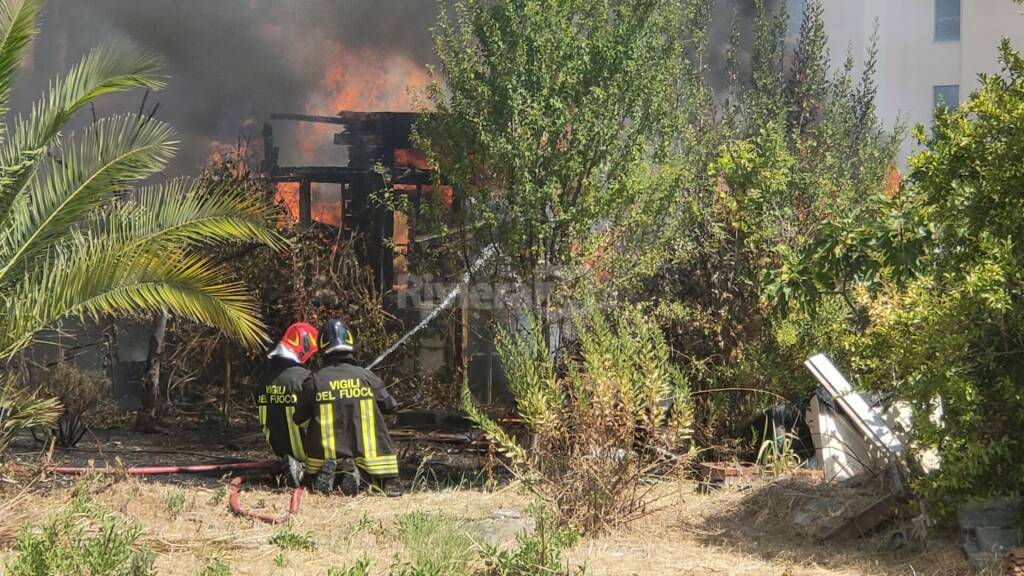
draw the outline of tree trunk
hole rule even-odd
[[[223,388],[223,396],[222,413],[224,430],[230,430],[230,410],[231,388],[231,357],[230,353],[231,349],[230,345],[225,345],[224,352],[224,364],[225,368]]]
[[[154,318],[152,334],[150,338],[147,370],[144,377],[143,388],[142,406],[137,415],[135,430],[142,432],[155,432],[157,429],[160,393],[160,369],[167,323],[167,315],[161,313]]]

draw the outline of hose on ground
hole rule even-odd
[[[230,493],[229,504],[232,511],[237,515],[254,519],[269,524],[281,524],[287,522],[291,516],[298,513],[300,500],[303,493],[303,488],[297,487],[293,490],[290,501],[288,511],[280,516],[261,514],[244,510],[241,506],[239,500],[241,486],[245,480],[244,476],[235,476],[229,486]]]
[[[199,473],[272,470],[276,463],[272,461],[240,462],[174,466],[130,467],[82,467],[66,466],[44,467],[45,471],[57,474],[70,475],[81,475],[94,473],[103,474],[124,474],[130,476],[142,476]],[[299,486],[293,490],[287,512],[280,516],[269,515],[248,511],[241,507],[240,500],[241,485],[247,480],[245,475],[233,476],[229,486],[229,506],[233,514],[271,524],[280,524],[288,521],[290,517],[298,512],[303,489]],[[17,470],[30,471],[29,467],[16,467]]]

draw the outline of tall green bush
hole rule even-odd
[[[445,214],[440,229],[453,232],[446,237],[462,268],[466,254],[478,254],[485,245],[494,245],[504,265],[491,270],[497,281],[523,283],[533,292],[527,306],[544,324],[549,339],[550,292],[545,285],[563,280],[548,271],[564,274],[577,260],[576,248],[589,240],[595,227],[606,227],[658,203],[671,189],[636,186],[637,177],[648,170],[652,158],[663,157],[674,129],[674,103],[679,70],[681,14],[679,2],[667,0],[457,0],[451,15],[443,12],[433,33],[439,80],[426,93],[434,111],[416,124],[416,142],[456,190],[464,210]]]
[[[822,2],[810,0],[805,14],[787,14],[784,2],[774,11],[757,1],[752,28],[745,29],[737,17],[727,50],[726,86],[713,88],[707,65],[711,40],[708,1],[688,0],[684,72],[679,109],[683,123],[675,155],[661,176],[673,175],[674,201],[651,220],[620,234],[613,249],[607,249],[610,275],[635,279],[634,283],[608,282],[611,297],[650,301],[697,395],[696,429],[708,442],[737,432],[756,410],[783,397],[793,400],[806,398],[815,386],[802,367],[802,360],[840,340],[851,328],[856,311],[848,304],[851,293],[840,283],[821,288],[811,303],[802,294],[818,287],[819,270],[798,267],[799,255],[820,243],[835,226],[880,212],[895,170],[900,131],[886,131],[879,122],[874,108],[876,48],[871,43],[860,77],[854,75],[855,60],[849,55],[835,68],[828,53]],[[803,18],[795,45],[786,43],[788,18]],[[830,311],[828,321],[822,322],[817,308]]]
[[[912,185],[907,191],[906,219],[918,221],[923,229],[917,273],[908,280],[886,279],[881,293],[862,292],[861,301],[870,314],[865,332],[848,343],[854,367],[872,387],[892,392],[915,408],[914,436],[921,447],[938,450],[942,468],[919,479],[917,487],[939,513],[951,513],[964,498],[1019,494],[1024,478],[1024,236],[1024,103],[1024,60],[1004,41],[1001,47],[1002,73],[982,76],[980,88],[959,108],[938,110],[929,136],[919,130],[925,149],[910,159]],[[941,422],[929,418],[939,403],[943,411]]]
[[[526,332],[501,336],[498,349],[522,418],[527,424],[533,440],[525,447],[476,409],[467,391],[463,402],[470,413],[513,460],[514,470],[543,498],[564,521],[587,531],[598,531],[630,520],[647,512],[649,487],[642,482],[645,476],[662,467],[666,471],[679,464],[686,451],[691,414],[688,385],[671,363],[669,348],[659,326],[642,308],[629,307],[606,313],[590,307],[575,320],[578,348],[557,358],[547,346],[536,320]],[[664,400],[674,398],[673,410],[666,413]]]

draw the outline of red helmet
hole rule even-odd
[[[300,321],[288,327],[282,339],[268,355],[270,357],[278,356],[288,358],[304,364],[318,351],[318,331],[311,325]]]

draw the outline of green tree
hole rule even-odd
[[[735,19],[726,52],[726,86],[718,99],[689,98],[680,105],[685,122],[669,163],[677,173],[674,202],[656,220],[663,231],[655,242],[645,242],[631,251],[621,250],[616,270],[627,275],[641,252],[655,254],[659,264],[628,293],[630,298],[652,300],[696,391],[742,388],[777,393],[795,399],[807,396],[811,382],[802,371],[802,359],[821,349],[830,349],[848,329],[849,309],[839,291],[815,284],[816,270],[793,265],[794,258],[820,243],[838,223],[883,211],[887,178],[893,172],[900,133],[883,130],[874,111],[874,47],[868,53],[861,79],[853,78],[853,56],[831,73],[820,1],[811,1],[802,17],[801,35],[792,49],[784,42],[789,16],[783,6],[773,11],[756,2],[756,18],[748,31]],[[697,395],[698,430],[732,434],[771,395],[715,392]],[[685,61],[683,94],[705,94],[710,83],[702,57],[708,48],[688,46]],[[821,290],[812,306],[792,306],[801,288],[817,287]],[[817,305],[835,315],[827,323],[810,314]],[[687,29],[687,37],[707,41],[707,32]],[[698,13],[707,0],[689,0],[689,10]],[[707,20],[690,19],[688,26],[707,26]],[[646,233],[630,233],[629,238],[648,238]]]
[[[1024,60],[1005,40],[1001,46],[1002,74],[983,75],[980,88],[959,109],[938,109],[930,134],[918,131],[926,148],[910,159],[911,183],[906,218],[918,222],[926,233],[920,235],[918,273],[903,282],[884,282],[881,294],[862,298],[871,318],[864,334],[849,344],[857,366],[871,385],[892,392],[916,408],[914,434],[921,448],[937,448],[942,460],[941,469],[920,479],[918,487],[940,513],[951,513],[963,498],[1018,494],[1024,478],[1024,396],[1024,225],[1024,173],[1019,162],[1024,153]],[[941,423],[928,419],[938,400],[944,408]]]
[[[237,242],[256,242],[279,247],[284,241],[267,225],[269,213],[258,198],[247,197],[228,187],[211,186],[209,182],[180,179],[139,189],[134,185],[160,172],[175,154],[174,130],[162,122],[130,114],[101,118],[70,135],[62,132],[75,113],[100,96],[136,88],[160,89],[160,57],[131,49],[98,48],[87,54],[63,77],[54,79],[28,114],[14,117],[0,128],[0,358],[8,357],[32,342],[35,333],[67,316],[89,317],[140,312],[169,313],[217,327],[248,346],[265,338],[257,310],[243,282],[232,280],[222,267],[202,252],[200,247]],[[23,52],[34,36],[41,2],[34,0],[0,0],[0,115],[7,116],[10,93]]]
[[[470,254],[494,243],[513,276],[536,287],[544,270],[563,266],[573,260],[573,248],[588,240],[596,226],[610,227],[652,201],[651,190],[636,186],[637,180],[664,148],[664,134],[674,118],[673,105],[679,69],[681,14],[679,3],[671,0],[458,0],[451,19],[443,12],[433,36],[441,80],[430,87],[428,97],[435,110],[417,125],[418,142],[458,192],[464,211],[455,226]],[[548,299],[539,297],[535,313],[545,322]]]

